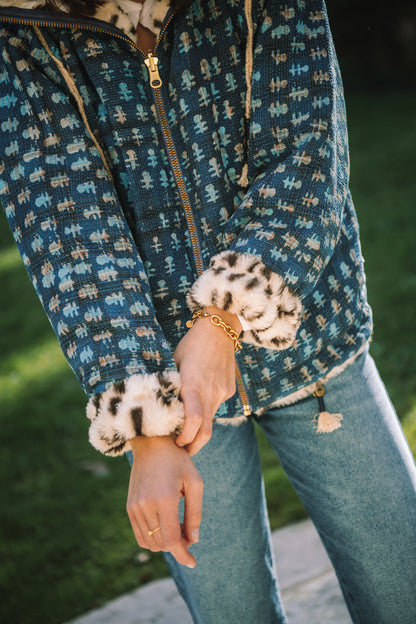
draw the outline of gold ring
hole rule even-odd
[[[159,526],[153,530],[148,531],[148,535],[151,536],[155,533],[161,529],[161,527]]]

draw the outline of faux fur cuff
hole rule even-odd
[[[301,304],[299,298],[292,293],[280,276],[269,269],[255,256],[226,251],[213,257],[209,267],[196,281],[188,293],[187,302],[191,311],[210,306],[215,306],[231,313],[237,314],[245,320],[251,329],[242,333],[241,339],[245,342],[260,346],[279,350],[287,348],[293,343],[300,322]]]
[[[90,420],[89,438],[92,445],[98,450],[106,455],[117,456],[131,449],[129,440],[139,435],[148,437],[175,434],[181,432],[184,422],[184,408],[179,396],[180,386],[180,374],[175,371],[167,371],[161,373],[134,375],[120,382],[115,383],[110,389],[102,393],[98,393],[89,400],[87,407],[87,416]]]

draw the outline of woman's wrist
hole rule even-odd
[[[176,436],[172,435],[166,436],[159,436],[155,437],[137,436],[129,441],[132,449],[133,457],[140,455],[147,450],[151,450],[156,447],[159,447],[163,444],[168,444],[172,443],[174,444]]]
[[[239,319],[233,315],[213,306],[209,312],[208,309],[203,309],[195,310],[191,319],[186,322],[186,325],[189,329],[193,327],[197,321],[208,321],[215,327],[221,330],[234,345],[234,351],[236,352],[242,349],[241,341],[239,339],[239,333],[241,333],[241,324]],[[234,329],[232,325],[226,321],[228,320],[240,329]]]
[[[202,311],[212,315],[217,315],[226,323],[231,326],[231,327],[239,336],[242,331],[242,326],[240,320],[238,316],[221,309],[214,306],[209,306],[202,309]]]

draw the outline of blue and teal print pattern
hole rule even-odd
[[[280,352],[246,345],[237,357],[253,411],[257,410],[314,382],[358,352],[371,334],[371,315],[366,299],[365,283],[356,216],[348,188],[349,163],[343,94],[324,4],[321,0],[253,1],[254,59],[250,123],[245,122],[245,62],[247,30],[242,0],[195,0],[187,11],[170,20],[157,50],[164,106],[194,216],[205,267],[214,255],[226,249],[260,257],[302,300],[304,313],[294,346]],[[76,99],[30,24],[10,22],[11,9],[0,13],[0,198],[27,269],[69,362],[88,395],[132,374],[176,368],[171,354],[184,331],[189,312],[184,299],[197,275],[186,219],[167,153],[142,53],[118,29],[94,20],[62,20],[40,28],[50,48],[74,77],[89,123],[111,167],[112,179],[82,119]],[[242,414],[238,394],[221,407],[221,416]],[[249,185],[245,190],[238,185],[244,162],[248,163]],[[13,12],[26,21],[30,14],[45,22],[42,12]]]

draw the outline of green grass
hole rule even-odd
[[[377,363],[401,419],[415,449],[416,445],[415,427],[416,417],[416,351],[415,347],[416,271],[415,237],[416,229],[416,186],[414,144],[416,137],[416,119],[415,114],[416,94],[393,94],[383,97],[357,97],[352,99],[350,109],[350,136],[352,155],[352,168],[351,181],[361,227],[362,246],[366,263],[369,299],[373,309],[375,328],[371,351]]]
[[[55,624],[64,622],[140,584],[167,574],[165,564],[159,555],[150,555],[149,561],[141,561],[125,512],[125,500],[129,469],[125,459],[107,459],[97,454],[87,443],[87,421],[83,414],[85,398],[59,350],[53,333],[33,292],[6,225],[5,218],[0,216],[0,284],[3,304],[0,309],[0,419],[2,436],[0,474],[2,501],[0,508],[0,586],[1,590],[0,621],[24,624]],[[359,215],[368,282],[369,298],[374,310],[375,328],[372,351],[396,406],[412,446],[416,451],[416,364],[414,318],[416,298],[416,265],[414,249],[416,178],[414,174],[414,141],[416,137],[416,95],[397,94],[385,96],[355,96],[348,99],[352,164],[352,188]],[[273,529],[303,517],[305,511],[263,437],[259,434],[271,521]]]

